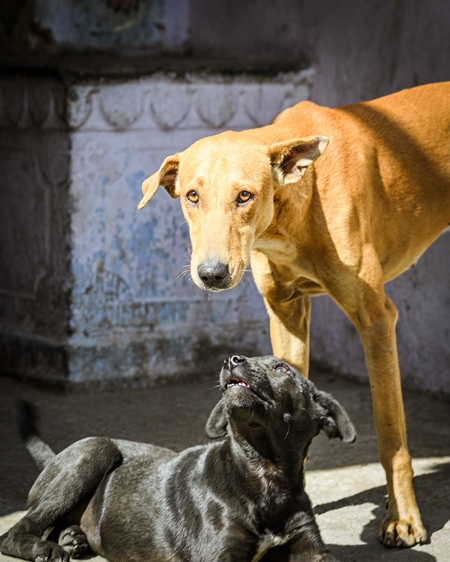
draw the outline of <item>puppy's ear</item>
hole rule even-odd
[[[355,441],[357,436],[355,428],[349,417],[343,407],[329,394],[322,391],[316,390],[314,396],[316,403],[320,406],[321,428],[327,434],[329,438],[339,437],[345,442],[351,443]]]
[[[142,209],[150,200],[154,195],[160,185],[164,187],[169,194],[174,198],[178,197],[179,195],[176,184],[180,159],[180,154],[173,155],[166,158],[158,171],[144,181],[142,185],[142,191],[144,195],[138,206],[138,210]]]
[[[325,150],[330,140],[326,137],[313,136],[304,138],[288,140],[276,143],[270,147],[269,151],[272,164],[281,174],[283,184],[285,185],[299,181],[303,176],[307,167],[313,163]]]
[[[206,435],[212,439],[216,439],[227,436],[227,419],[225,403],[222,399],[215,407],[210,415],[205,427]]]

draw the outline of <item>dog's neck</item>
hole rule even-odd
[[[297,443],[290,447],[282,453],[269,445],[263,454],[257,450],[247,441],[243,439],[229,440],[234,465],[240,473],[241,485],[245,481],[245,487],[240,489],[240,495],[244,494],[250,501],[248,505],[252,505],[254,510],[253,515],[255,523],[261,530],[270,529],[276,533],[280,532],[295,513],[302,511],[307,512],[311,510],[310,502],[304,489],[304,462],[310,442]],[[269,448],[271,448],[270,454],[267,454]]]
[[[306,171],[303,177],[298,182],[276,189],[274,193],[274,213],[269,227],[262,233],[261,238],[277,234],[282,235],[289,239],[295,239],[296,242],[304,236],[308,234],[305,230],[305,225],[315,218],[315,208],[318,203],[319,196],[316,187],[316,172],[314,167],[309,167]]]
[[[258,262],[258,252],[264,254],[269,261],[271,274],[257,278],[258,289],[266,296],[270,296],[272,284],[278,299],[289,300],[305,294],[323,294],[324,290],[316,274],[316,256],[311,253],[311,248],[317,248],[317,231],[323,231],[321,202],[316,186],[316,170],[311,166],[297,185],[290,185],[275,191],[275,201],[274,214],[271,224],[259,237],[255,239],[252,248],[252,268],[257,270]],[[315,236],[315,243],[311,242]],[[283,290],[286,294],[280,295]]]
[[[284,441],[282,450],[277,445],[277,439],[274,444],[269,437],[263,446],[254,444],[240,435],[229,440],[229,444],[234,466],[239,470],[241,480],[246,482],[246,493],[259,501],[282,505],[288,500],[291,500],[303,492],[304,472],[304,462],[311,440],[303,442],[298,442],[290,446]]]

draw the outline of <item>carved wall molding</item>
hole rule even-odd
[[[68,124],[73,131],[149,130],[153,129],[172,130],[203,128],[222,129],[226,127],[238,129],[266,125],[270,114],[272,119],[282,110],[309,97],[314,74],[310,69],[296,73],[285,73],[273,78],[254,78],[247,76],[232,78],[219,77],[206,79],[191,74],[183,80],[176,80],[165,75],[139,80],[128,81],[120,84],[90,84],[74,85],[69,89],[68,102]]]
[[[14,78],[5,77],[0,80],[0,128],[59,130],[66,130],[65,115],[65,94],[63,85],[56,80],[41,78],[22,77]]]
[[[145,79],[128,81],[116,84],[98,83],[72,85],[65,91],[63,85],[55,80],[38,78],[4,78],[0,80],[0,128],[63,130],[67,128],[74,131],[103,131],[153,129],[169,130],[176,129],[210,128],[214,129],[255,127],[266,124],[268,115],[274,118],[281,110],[309,97],[313,78],[312,69],[296,73],[283,73],[276,77],[254,79],[248,76],[237,77],[232,79],[218,76],[214,78],[190,75],[181,80],[174,79],[167,75],[160,75]]]

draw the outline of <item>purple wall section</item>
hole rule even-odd
[[[280,66],[289,61],[306,59],[315,68],[315,80],[311,98],[322,105],[335,106],[374,98],[414,85],[450,79],[448,56],[450,50],[450,12],[446,0],[398,0],[390,2],[370,0],[364,2],[325,0],[318,2],[287,0],[280,2],[243,2],[239,0],[229,0],[225,2],[207,2],[203,0],[190,0],[190,33],[193,56],[231,57],[237,61],[247,58],[270,61],[276,60]]]

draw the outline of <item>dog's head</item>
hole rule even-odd
[[[322,430],[331,438],[338,437],[347,442],[353,442],[356,438],[355,428],[342,406],[328,393],[318,390],[314,384],[285,362],[272,356],[250,358],[234,355],[225,360],[220,377],[220,383],[223,394],[222,398],[211,414],[206,426],[206,433],[211,438],[219,438],[231,433],[233,438],[244,439],[262,455],[272,457],[282,455],[285,449],[294,449],[301,450],[303,444],[307,448],[312,438]]]
[[[143,208],[153,196],[161,184],[173,198],[180,197],[183,212],[189,226],[192,245],[191,266],[191,277],[200,288],[216,291],[231,288],[239,282],[250,261],[250,255],[254,242],[270,225],[274,216],[274,197],[276,191],[287,186],[293,189],[302,178],[306,168],[316,160],[326,148],[328,141],[325,137],[310,137],[267,144],[250,131],[228,132],[199,140],[183,152],[166,158],[159,170],[142,184],[143,197],[138,208]]]

